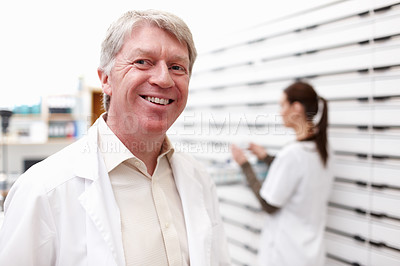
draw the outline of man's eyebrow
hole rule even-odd
[[[145,54],[150,54],[153,52],[150,50],[145,50],[141,48],[136,48],[130,51],[133,52],[134,52],[140,55]]]
[[[185,56],[175,55],[172,57],[173,61],[178,61],[183,62],[189,64],[189,60],[190,61],[188,56]]]
[[[155,53],[151,50],[147,50],[142,48],[136,48],[132,50],[129,52],[134,53],[140,55],[150,55],[150,56]],[[189,57],[190,56],[186,55],[185,56],[176,54],[171,57],[172,61],[176,61],[183,62],[189,64],[190,60],[189,61]]]

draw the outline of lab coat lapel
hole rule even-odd
[[[175,153],[171,159],[171,166],[175,180],[176,186],[180,196],[182,204],[187,232],[189,249],[190,263],[193,266],[205,266],[210,265],[211,239],[212,225],[205,206],[203,187],[195,177],[196,173],[190,162],[186,158]]]
[[[97,239],[103,239],[111,252],[115,265],[121,266],[125,265],[124,255],[122,243],[120,216],[119,210],[115,200],[107,171],[98,151],[97,142],[97,123],[89,129],[87,140],[87,155],[81,163],[81,167],[86,169],[81,169],[81,174],[86,174],[89,176],[81,176],[85,178],[85,192],[80,195],[79,200],[86,212],[90,220],[87,224],[87,230],[88,252],[89,261],[95,261],[101,258],[107,258],[107,255],[97,253],[99,246],[103,245]],[[100,265],[110,265],[103,260]],[[88,168],[91,169],[91,173],[88,173]]]

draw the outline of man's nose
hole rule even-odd
[[[163,63],[161,63],[156,66],[151,78],[150,79],[150,83],[157,85],[162,88],[169,88],[175,85],[174,80],[173,80],[169,69],[167,65]]]

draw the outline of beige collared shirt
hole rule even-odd
[[[175,183],[169,160],[174,151],[168,137],[164,142],[160,154],[157,159],[157,165],[152,176],[148,174],[145,164],[131,153],[111,130],[103,119],[99,119],[99,136],[98,143],[100,152],[104,160],[109,175],[115,198],[120,210],[123,247],[127,266],[137,265],[142,266],[166,265],[173,266],[189,265],[189,257],[186,228],[181,201]]]

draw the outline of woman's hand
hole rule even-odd
[[[231,152],[234,160],[241,166],[247,162],[249,162],[248,161],[242,149],[241,149],[237,146],[233,144],[231,146]]]
[[[261,146],[254,143],[250,143],[249,148],[250,151],[254,154],[255,154],[258,159],[258,160],[262,160],[266,158],[268,155],[268,154],[264,147]]]

